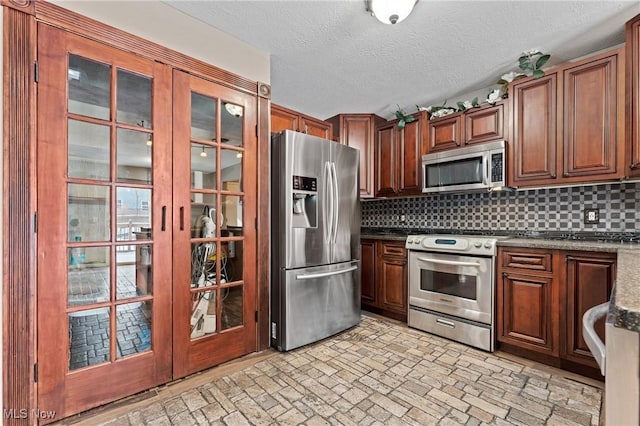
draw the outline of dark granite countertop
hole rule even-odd
[[[611,312],[615,326],[640,333],[640,233],[570,232],[498,231],[491,232],[467,230],[446,230],[395,228],[391,229],[369,228],[362,228],[361,238],[404,241],[408,235],[429,234],[486,235],[507,236],[511,238],[502,239],[498,242],[499,246],[600,252],[617,253],[617,277]]]

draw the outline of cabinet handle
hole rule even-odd
[[[508,273],[507,272],[503,272],[502,275],[505,279],[508,275]]]
[[[551,178],[556,179],[557,177],[556,173],[552,173],[550,176]]]
[[[179,210],[179,219],[180,231],[183,231],[184,229],[184,208],[182,205]]]
[[[161,215],[161,231],[165,231],[166,229],[166,206],[162,206]]]
[[[566,178],[570,177],[569,173],[567,172],[563,172],[563,175],[562,176]]]

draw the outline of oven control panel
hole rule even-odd
[[[473,236],[451,235],[409,235],[406,241],[406,248],[410,250],[442,252],[453,252],[492,256],[496,255],[496,244],[500,237],[488,236]]]

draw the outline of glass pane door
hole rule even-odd
[[[42,73],[39,90],[38,194],[39,229],[38,316],[39,401],[61,415],[88,408],[168,381],[171,377],[170,315],[171,287],[161,282],[172,270],[161,261],[170,257],[171,233],[163,224],[171,194],[171,176],[160,171],[170,168],[170,126],[153,117],[171,116],[166,94],[171,74],[166,67],[42,25],[39,30]],[[118,380],[118,386],[95,385]],[[63,401],[73,398],[72,405]]]
[[[255,263],[255,229],[246,230],[247,218],[252,224],[255,217],[255,195],[248,196],[245,187],[255,188],[256,168],[246,166],[255,161],[255,138],[247,130],[255,127],[255,115],[249,111],[255,104],[253,98],[179,72],[174,72],[174,198],[180,221],[175,233],[174,294],[174,348],[183,353],[175,357],[174,370],[177,377],[208,367],[255,350],[255,268],[246,268],[247,263]]]

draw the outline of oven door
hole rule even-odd
[[[493,301],[493,258],[417,251],[409,251],[409,305],[447,314],[470,320],[488,324],[492,323]]]

